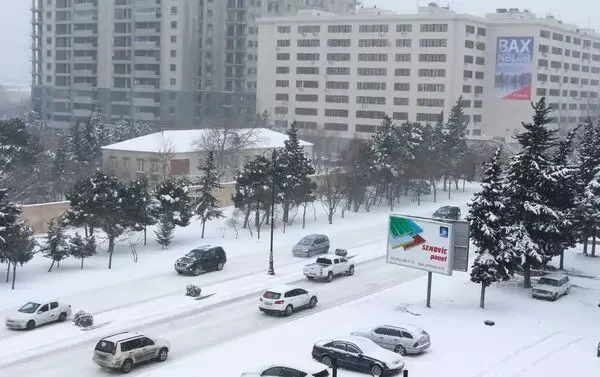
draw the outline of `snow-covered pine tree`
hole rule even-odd
[[[463,99],[461,95],[455,104],[452,108],[444,128],[444,136],[445,150],[448,158],[447,162],[445,175],[449,186],[451,183],[451,178],[454,178],[457,191],[458,189],[458,170],[460,163],[466,154],[468,149],[466,141],[466,137],[467,123],[464,116],[463,105]]]
[[[300,143],[297,132],[296,123],[292,121],[287,130],[287,138],[284,142],[285,148],[276,153],[276,176],[277,194],[282,203],[283,211],[283,222],[285,227],[289,219],[289,212],[292,207],[300,204],[303,202],[310,180],[309,176],[315,173],[315,170],[311,164],[311,162]]]
[[[79,233],[75,233],[75,235],[69,238],[68,246],[69,254],[73,257],[81,261],[80,265],[80,269],[83,269],[85,259],[92,256],[96,254],[96,245],[94,236],[82,237]]]
[[[476,247],[477,256],[473,264],[471,272],[471,281],[481,284],[480,306],[483,310],[485,304],[485,289],[495,282],[508,280],[514,273],[515,266],[519,264],[518,256],[505,242],[507,215],[507,208],[503,194],[503,184],[501,160],[502,147],[499,147],[492,159],[485,164],[485,169],[481,191],[475,194],[469,205],[469,210],[467,218],[470,224],[470,239]]]
[[[118,119],[120,120],[115,121],[110,131],[110,143],[116,143],[124,141],[130,139],[132,134],[131,130],[132,126],[130,122],[123,118]]]
[[[53,156],[51,171],[52,177],[52,193],[57,200],[62,200],[67,189],[72,183],[72,169],[69,162],[69,156],[68,141],[66,137],[61,137],[56,151]]]
[[[589,117],[583,126],[583,133],[576,151],[576,165],[577,169],[576,176],[576,202],[583,203],[585,196],[585,191],[587,186],[594,177],[594,173],[597,166],[600,166],[600,127],[595,125]],[[595,223],[584,215],[585,211],[575,211],[574,224],[578,242],[584,243],[584,254],[587,254],[588,248],[588,239],[592,236]]]
[[[394,136],[396,140],[395,167],[398,176],[402,181],[402,183],[407,192],[410,185],[410,181],[414,176],[416,172],[420,170],[420,167],[415,166],[416,155],[421,142],[421,135],[419,131],[420,124],[412,122],[403,122],[400,126],[395,128]]]
[[[18,223],[22,208],[12,201],[7,200],[7,189],[0,189],[0,262],[7,263],[6,282],[8,283],[10,274],[12,246],[8,244],[7,239],[10,230]]]
[[[532,105],[534,111],[533,122],[522,124],[525,130],[516,136],[521,146],[522,152],[513,155],[507,168],[504,191],[509,209],[510,219],[507,240],[512,243],[512,247],[519,255],[523,272],[525,288],[531,288],[531,270],[541,268],[553,257],[554,249],[552,243],[557,237],[559,230],[555,225],[559,214],[549,205],[550,199],[542,189],[553,186],[553,179],[549,175],[553,163],[549,154],[549,149],[556,143],[555,130],[550,130],[547,126],[550,120],[549,115],[551,108],[547,106],[545,97],[538,102]]]
[[[100,110],[96,108],[91,113],[83,129],[83,138],[84,148],[86,152],[87,160],[88,165],[92,167],[99,167],[101,164],[102,156],[101,147],[108,144],[109,138],[109,134],[104,124],[104,115]]]
[[[201,238],[204,238],[205,226],[206,222],[215,219],[223,217],[223,211],[218,206],[218,201],[214,195],[214,191],[222,187],[219,181],[219,179],[214,162],[213,152],[209,150],[205,163],[200,168],[200,177],[196,184],[198,187],[198,196],[196,200],[195,211],[201,221],[202,225]]]
[[[57,262],[60,266],[60,261],[61,261],[69,256],[69,250],[66,236],[64,232],[64,228],[61,222],[55,219],[51,219],[48,223],[48,228],[45,243],[41,249],[41,251],[45,257],[52,260],[51,264],[48,270],[49,273]]]
[[[147,135],[153,132],[152,127],[147,123],[143,121],[138,120],[133,123],[131,130],[130,138],[134,138]]]
[[[553,184],[542,188],[542,191],[549,199],[550,206],[554,209],[558,217],[555,222],[555,226],[560,230],[555,234],[556,238],[549,246],[554,247],[553,256],[560,256],[559,267],[562,270],[564,266],[564,251],[575,246],[577,239],[577,232],[575,227],[577,186],[577,169],[572,158],[573,148],[573,143],[577,133],[577,128],[570,131],[564,139],[560,140],[552,158],[552,163],[548,174]]]
[[[391,211],[393,211],[394,199],[394,190],[395,180],[397,173],[395,169],[396,162],[395,157],[397,149],[394,126],[391,118],[386,115],[382,121],[381,126],[373,137],[373,141],[371,145],[373,158],[371,170],[375,172],[380,188],[379,192],[383,191],[387,193]]]
[[[4,246],[8,252],[8,261],[12,268],[12,289],[14,290],[16,279],[16,272],[17,266],[22,266],[33,258],[35,252],[36,242],[33,236],[33,229],[23,220],[17,220],[17,222],[6,228]]]
[[[161,245],[163,249],[168,247],[174,237],[174,233],[175,225],[173,219],[171,215],[167,213],[163,213],[160,217],[158,223],[158,228],[155,232],[157,242]]]
[[[157,217],[163,214],[170,214],[176,226],[184,227],[188,226],[194,213],[193,210],[192,200],[190,196],[188,187],[189,183],[185,178],[179,178],[169,177],[158,184],[155,189],[153,194],[154,198],[159,201]]]

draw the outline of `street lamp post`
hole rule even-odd
[[[271,214],[271,219],[270,224],[271,228],[270,237],[270,249],[269,256],[268,275],[275,275],[274,267],[273,254],[273,248],[274,226],[274,218],[275,196],[275,180],[276,174],[275,170],[276,156],[276,151],[277,150],[273,149],[272,154],[272,168],[271,166],[272,174],[272,191]]]

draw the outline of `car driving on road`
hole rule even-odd
[[[53,322],[63,322],[70,316],[72,311],[71,306],[57,301],[51,301],[47,302],[28,302],[15,312],[8,315],[5,322],[6,327],[12,329],[24,329],[31,330],[38,326]]]
[[[415,326],[409,325],[398,326],[382,325],[370,329],[353,331],[350,335],[357,336],[361,336],[369,339],[380,346],[400,354],[404,356],[408,354],[418,354],[423,352],[431,346],[430,337],[428,333],[422,329]]]
[[[316,293],[307,290],[303,288],[288,286],[280,286],[266,290],[259,298],[259,311],[269,314],[276,314],[288,316],[292,315],[296,311],[305,308],[312,308],[316,307],[318,300]]]
[[[94,350],[93,361],[99,366],[110,369],[120,369],[122,373],[128,373],[132,370],[133,366],[140,363],[154,360],[158,362],[162,362],[166,360],[170,349],[170,343],[166,340],[150,337],[140,334],[135,333],[123,332],[100,339],[96,345]]]
[[[443,220],[459,220],[461,217],[461,212],[459,207],[455,206],[442,206],[436,211],[435,212],[432,217],[435,218]]]
[[[297,365],[281,364],[266,366],[256,371],[242,373],[241,377],[260,377],[264,376],[291,377],[327,377],[330,375],[327,369],[321,365],[310,361],[310,365]]]
[[[330,244],[329,238],[325,235],[321,234],[311,234],[303,238],[293,247],[292,252],[294,256],[299,257],[311,257],[317,254],[325,254],[329,252]]]
[[[351,336],[331,339],[320,340],[313,345],[312,358],[330,367],[336,362],[338,367],[369,373],[374,376],[382,376],[393,375],[402,372],[405,363],[403,358],[399,355],[383,348],[366,338],[357,336]]]
[[[325,280],[329,282],[333,281],[334,277],[340,275],[346,275],[353,276],[355,269],[354,264],[344,257],[334,256],[336,257],[319,257],[315,262],[305,266],[302,273],[310,280],[317,279]]]
[[[227,261],[226,253],[223,248],[219,246],[214,246],[206,245],[194,249],[189,252],[183,257],[177,260],[174,265],[175,270],[180,274],[190,274],[197,276],[205,272],[213,270],[221,271]]]

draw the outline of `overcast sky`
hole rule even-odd
[[[30,35],[31,31],[30,22],[30,0],[0,0],[0,36],[2,56],[0,60],[0,83],[28,84],[30,80],[29,73],[31,69],[30,58]],[[492,12],[497,8],[529,8],[532,12],[542,15],[550,12],[556,17],[566,22],[575,23],[581,26],[590,25],[600,31],[600,3],[596,0],[515,0],[451,0],[437,2],[442,6],[448,5],[458,12],[482,15],[488,12]],[[403,12],[415,12],[417,3],[424,5],[429,1],[425,0],[364,0],[364,5],[377,5],[378,7]],[[590,19],[588,15],[593,15],[597,19]]]

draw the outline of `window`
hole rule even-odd
[[[365,53],[364,53],[359,53],[358,56],[358,61],[377,61],[386,62],[388,59],[388,55],[386,54]]]
[[[536,93],[536,95],[541,96],[546,96],[547,91],[546,90],[545,88],[537,88]]]
[[[552,33],[552,39],[556,41],[563,41],[563,34],[557,33]]]
[[[170,80],[170,85],[172,86],[176,85],[176,79],[172,78]]]
[[[383,25],[359,25],[359,32],[362,33],[385,33],[389,32],[389,25],[381,24]]]
[[[320,26],[318,25],[307,25],[305,26],[298,26],[297,30],[299,34],[318,33],[320,32]]]
[[[176,64],[170,64],[170,70],[171,72],[175,72],[176,70]]]
[[[446,70],[444,69],[419,69],[418,74],[419,77],[446,77]],[[469,71],[464,71],[467,72]]]
[[[475,43],[474,42],[469,40],[465,40],[465,47],[471,49],[473,49],[475,45]]]
[[[350,53],[328,53],[327,56],[327,60],[330,61],[350,61]]]
[[[296,74],[319,74],[319,67],[315,67],[314,66],[310,67],[296,67]]]
[[[386,83],[384,82],[357,82],[357,89],[360,90],[386,90]]]
[[[327,67],[326,75],[350,75],[350,68],[346,67]]]
[[[396,31],[399,33],[407,33],[412,32],[412,24],[399,24],[397,25],[396,26]]]
[[[174,58],[175,56],[176,58],[177,54],[176,50],[170,50],[170,56]]]
[[[325,100],[325,102],[330,103],[349,103],[349,96],[343,95],[326,95]]]
[[[389,44],[389,40],[385,39],[359,39],[359,43],[358,46],[367,48],[374,47],[387,47],[391,44]]]
[[[417,106],[424,107],[444,107],[444,99],[436,99],[422,98],[418,98],[417,101]]]
[[[419,45],[421,47],[426,47],[424,48],[431,47],[429,48],[443,47],[447,47],[447,39],[421,39]]]
[[[386,113],[383,111],[356,111],[356,118],[378,119],[382,119],[385,117]]]
[[[283,367],[274,367],[266,370],[261,374],[264,376],[280,376],[282,372]]]
[[[38,311],[39,312],[46,312],[50,309],[49,308],[48,304],[46,304],[42,306]]]
[[[392,117],[395,120],[408,120],[408,112],[393,112]]]
[[[344,123],[333,123],[325,122],[324,125],[324,129],[334,131],[347,131],[348,129],[348,125]]]
[[[174,35],[170,37],[171,44],[172,43],[177,43],[177,36],[174,36]]]
[[[279,66],[277,67],[276,68],[276,73],[279,74],[288,74],[290,72],[290,68],[289,67]]]
[[[58,303],[56,302],[51,302],[50,305],[50,310],[52,310],[58,308]]]
[[[445,90],[445,85],[443,84],[418,84],[418,91],[421,92],[444,92]]]
[[[318,61],[320,57],[320,54],[318,53],[298,53],[296,59],[299,61]]]
[[[352,26],[350,25],[329,25],[328,28],[328,32],[331,33],[351,33],[352,29]]]
[[[170,25],[171,29],[177,29],[177,21],[171,21]]]
[[[410,83],[394,83],[394,91],[410,91]]]
[[[318,39],[299,39],[297,42],[297,46],[300,47],[319,47],[320,45],[320,40]]]
[[[552,47],[552,54],[558,55],[562,55],[562,48],[556,47]]]
[[[318,95],[314,94],[296,94],[296,96],[295,98],[297,102],[318,102]]]
[[[398,98],[400,97],[395,97],[393,101],[394,105],[399,106],[409,106],[409,99],[408,97]]]
[[[550,38],[550,32],[547,30],[540,30],[540,37],[545,38]]]
[[[327,46],[330,47],[350,47],[351,45],[351,39],[328,39],[327,42]]]
[[[326,88],[329,89],[341,89],[345,90],[349,89],[349,82],[341,81],[327,81],[326,84]]]
[[[478,79],[484,79],[484,72],[482,71],[476,71],[475,74],[475,78]]]
[[[286,93],[276,93],[275,100],[278,101],[288,101],[289,99],[289,95]]]
[[[396,47],[405,47],[410,48],[412,44],[412,40],[410,39],[396,39]]]
[[[384,97],[375,97],[361,96],[357,96],[356,99],[356,103],[359,104],[366,104],[381,105],[385,105],[386,103],[386,98]]]
[[[279,62],[280,61],[290,60],[290,54],[288,53],[277,53],[276,58]]]
[[[465,30],[467,34],[474,34],[475,32],[475,27],[471,25],[466,25]]]
[[[358,348],[353,345],[349,344],[347,346],[347,352],[355,354],[360,354],[361,352]]]
[[[274,111],[276,115],[277,114],[288,114],[288,109],[287,107],[279,106],[280,107],[275,107]]]
[[[475,64],[480,65],[485,65],[485,58],[483,57],[475,57]]]
[[[318,88],[319,86],[319,81],[309,80],[297,80],[296,83],[296,88]]]
[[[410,69],[408,68],[396,68],[394,71],[395,76],[410,76]]]
[[[398,62],[410,62],[411,60],[411,54],[395,54],[395,61]]]
[[[277,40],[277,47],[290,47],[291,45],[291,40],[287,39],[283,40]]]
[[[121,343],[121,351],[124,352],[128,352],[135,349],[140,348],[140,339],[138,338],[139,339],[135,339]]]
[[[325,109],[325,116],[330,117],[342,117],[347,118],[348,116],[349,110],[345,109]]]
[[[479,27],[477,29],[477,34],[480,36],[486,36],[487,32],[485,28]]]
[[[295,110],[295,114],[298,115],[302,115],[315,116],[318,114],[318,110],[315,108],[296,108]]]
[[[420,27],[420,31],[423,32],[447,32],[448,30],[448,24],[421,24]]]
[[[289,80],[276,80],[276,87],[289,87]]]
[[[446,54],[419,54],[419,62],[446,62]]]
[[[143,172],[144,170],[144,160],[142,159],[136,159],[136,164],[137,170],[135,171],[139,172]]]
[[[177,10],[178,10],[176,6],[171,6],[170,11],[171,15],[175,15],[177,14]]]
[[[358,76],[386,76],[387,74],[387,69],[385,68],[358,68],[357,71]]]
[[[417,118],[416,116],[417,121],[422,122],[438,122],[440,118],[440,114],[438,113],[417,113]]]

